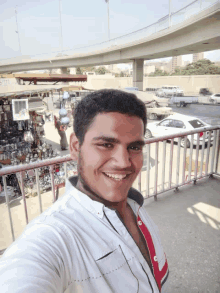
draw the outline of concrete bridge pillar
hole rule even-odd
[[[68,69],[67,67],[61,67],[60,70],[61,70],[61,74],[69,74]]]
[[[133,62],[133,86],[135,87],[139,87],[137,88],[141,91],[143,91],[143,75],[144,63],[144,59],[135,59]]]

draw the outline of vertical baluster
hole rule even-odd
[[[220,144],[219,146],[220,142],[220,131],[218,128],[217,133],[217,139],[216,137],[217,141],[216,150],[216,154],[215,169],[215,170],[216,175],[218,170],[218,166],[220,151]]]
[[[174,139],[171,139],[170,154],[170,159],[169,166],[170,164],[169,175],[169,189],[171,189],[172,181],[172,169],[173,155],[173,149]]]
[[[50,165],[50,170],[51,184],[52,191],[53,201],[54,203],[56,200],[55,189],[54,174],[54,165]]]
[[[155,174],[154,189],[154,198],[156,202],[157,199],[157,190],[158,174],[158,150],[159,142],[156,142],[155,151]]]
[[[67,162],[64,162],[64,167],[65,177],[65,181],[68,177],[67,166]]]
[[[21,189],[22,195],[24,206],[26,221],[27,225],[28,223],[28,216],[27,207],[24,188],[24,183],[23,176],[25,172],[23,171],[20,172],[21,185]]]
[[[141,175],[142,171],[140,171],[138,177],[138,190],[141,194]]]
[[[149,188],[150,184],[150,144],[148,144],[146,145],[147,151],[147,164],[146,179],[146,196],[149,197],[150,195],[150,186]]]
[[[216,144],[216,139],[217,139],[216,135],[217,131],[215,129],[214,132],[214,138],[212,151],[211,166],[211,174],[213,174],[214,170],[213,171],[214,167],[214,160],[215,156]]]
[[[202,177],[202,172],[203,166],[204,156],[205,144],[205,140],[207,133],[206,135],[206,131],[203,135],[202,151],[201,158],[201,162],[199,174],[199,177]]]
[[[196,181],[197,179],[198,165],[199,148],[200,137],[200,133],[197,133],[197,137],[196,152],[195,166],[194,177]]]
[[[191,180],[192,165],[193,148],[194,135],[192,133],[191,137],[190,146],[190,151],[189,166],[188,181],[189,183]]]
[[[208,171],[209,158],[210,152],[210,148],[211,136],[211,132],[209,132],[208,139],[208,144],[207,149],[206,160],[205,171],[205,175],[207,175]]]
[[[165,171],[166,155],[166,140],[164,140],[163,143],[163,154],[162,169],[162,191],[166,190],[165,189],[164,187],[165,181]]]
[[[40,212],[42,213],[42,202],[40,190],[39,177],[39,173],[37,168],[36,167],[35,172],[36,180],[37,190],[39,201]]]
[[[179,183],[179,177],[180,161],[180,149],[181,137],[179,137],[178,140],[178,150],[177,155],[176,170],[176,187],[178,187]]]
[[[184,150],[183,159],[182,174],[182,184],[186,183],[185,182],[185,175],[186,163],[186,159],[187,145],[187,136],[185,136],[184,139]]]
[[[5,196],[7,208],[8,209],[8,213],[10,222],[11,232],[13,241],[15,240],[14,231],[12,218],[11,213],[10,207],[9,198],[7,191],[6,176],[3,176],[3,183]]]

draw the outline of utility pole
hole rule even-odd
[[[107,2],[107,6],[108,20],[108,38],[110,41],[110,26],[109,13],[109,0],[105,0],[106,4]]]
[[[60,21],[60,25],[61,39],[61,53],[63,56],[63,41],[62,26],[61,11],[61,0],[59,0],[59,9]]]
[[[16,21],[17,31],[16,32],[18,35],[19,49],[21,56],[22,54],[21,53],[21,49],[20,40],[18,27],[17,14],[17,10],[15,6],[15,13]]]

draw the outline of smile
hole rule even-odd
[[[121,181],[129,176],[131,174],[123,174],[125,175],[121,174],[117,174],[107,173],[103,172],[103,174],[112,179],[116,180],[117,181]]]

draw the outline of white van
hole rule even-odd
[[[162,88],[161,88],[156,92],[156,96],[161,97],[180,96],[184,96],[183,91],[179,86],[162,86]]]

